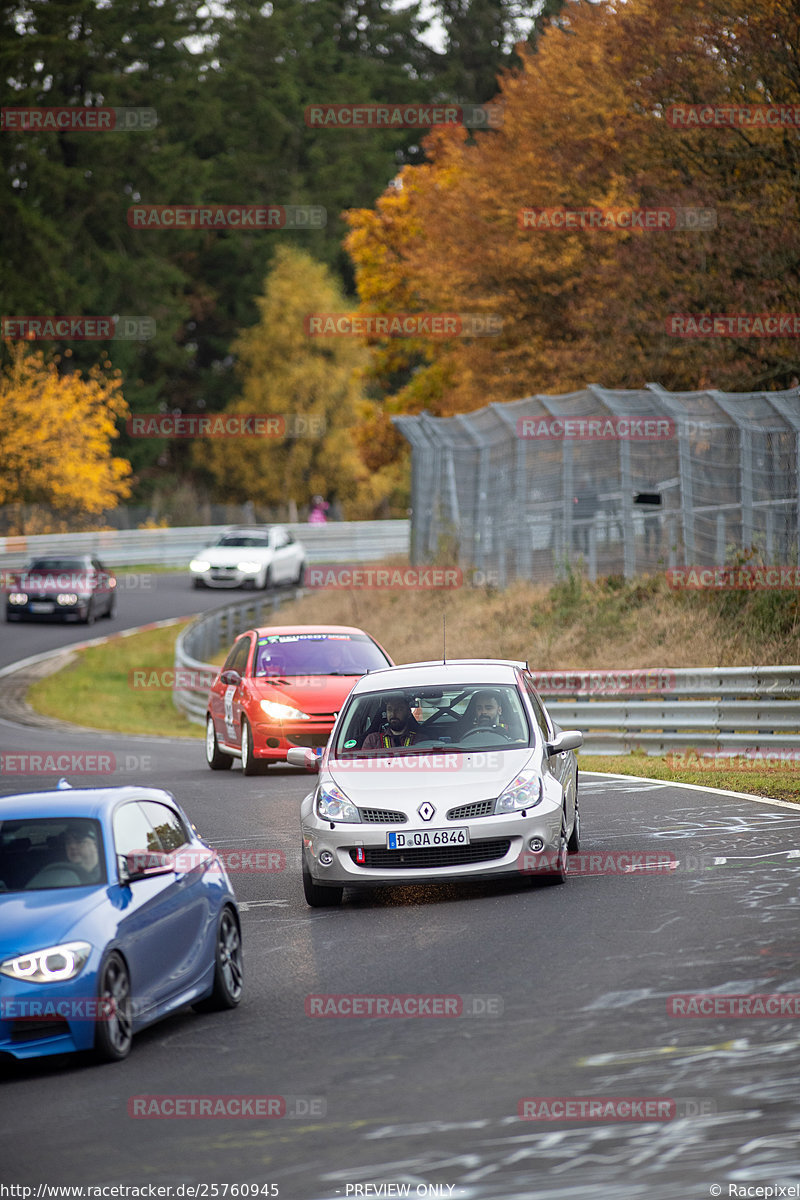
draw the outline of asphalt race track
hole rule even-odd
[[[2,721],[0,751],[104,751],[115,756],[116,771],[104,778],[70,775],[72,784],[140,782],[173,790],[206,838],[218,847],[284,851],[286,870],[232,874],[242,909],[247,979],[245,1000],[236,1012],[206,1016],[185,1012],[140,1034],[126,1063],[97,1067],[71,1057],[3,1067],[0,1177],[6,1185],[113,1185],[184,1184],[273,1184],[281,1200],[336,1200],[350,1196],[440,1196],[463,1200],[597,1200],[685,1200],[800,1182],[800,1017],[677,1017],[667,1014],[667,998],[676,994],[800,993],[798,898],[800,814],[790,807],[655,783],[581,775],[584,870],[559,888],[515,884],[414,888],[348,897],[340,910],[310,910],[303,899],[299,873],[298,808],[309,778],[293,768],[272,768],[264,778],[208,771],[201,744],[26,728]],[[172,1095],[285,1096],[287,1116],[276,1119],[137,1119],[128,1115],[129,1097]],[[327,994],[460,996],[485,1015],[408,1018],[306,1016],[306,997]],[[607,1097],[674,1101],[669,1120],[525,1120],[517,1116],[521,1099]],[[224,602],[225,597],[164,586],[160,578],[151,602],[72,640]],[[4,626],[4,663],[65,643],[73,628]],[[607,872],[610,852],[672,856],[674,869]],[[39,777],[3,776],[1,795],[51,785]]]

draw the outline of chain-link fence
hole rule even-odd
[[[422,415],[395,417],[394,422],[412,446],[412,556],[415,563],[444,558],[474,569],[502,585],[515,577],[549,581],[582,560],[589,575],[623,574],[627,577],[672,566],[724,566],[740,552],[754,549],[767,564],[800,564],[800,388],[782,392],[729,394],[713,391],[670,393],[655,383],[641,390],[617,391],[591,385],[583,391],[559,396],[537,395],[444,419]]]

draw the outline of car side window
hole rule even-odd
[[[523,677],[526,689],[532,704],[536,721],[544,740],[547,741],[552,738],[552,732],[543,708],[538,696],[535,691],[532,684],[528,678]]]
[[[168,852],[179,849],[189,843],[189,834],[184,824],[177,813],[166,805],[153,801],[141,801],[140,804],[156,833],[164,850]]]
[[[247,635],[238,641],[235,647],[235,651],[229,668],[235,670],[244,677],[251,644],[251,639]]]
[[[233,669],[234,660],[238,650],[239,643],[237,641],[229,652],[228,656],[226,658],[222,668],[223,671]]]
[[[117,856],[151,850],[162,850],[162,845],[158,835],[139,802],[131,801],[119,807],[114,814],[113,825],[115,852]]]

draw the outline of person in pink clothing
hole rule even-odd
[[[308,523],[313,524],[323,524],[327,523],[326,513],[329,508],[329,504],[321,495],[314,496],[308,518]]]

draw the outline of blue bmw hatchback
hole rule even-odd
[[[91,1049],[103,1061],[125,1059],[136,1031],[188,1004],[200,1011],[235,1008],[242,996],[243,970],[239,910],[226,870],[215,852],[202,841],[172,795],[154,788],[120,787],[74,790],[63,784],[56,790],[0,798],[0,1052],[19,1059]]]

